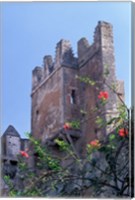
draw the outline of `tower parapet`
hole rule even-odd
[[[112,90],[107,87],[108,84],[111,88],[112,87],[116,84],[117,81],[115,71],[116,71],[115,66],[114,48],[113,39],[113,29],[111,24],[103,21],[100,21],[97,26],[94,39],[95,43],[99,43],[102,54],[101,53],[102,59],[102,66],[103,70],[102,74],[103,77],[107,70],[109,71],[108,75],[106,77],[106,83],[104,86],[104,90],[108,91],[109,93],[109,98],[112,100],[107,103],[109,104],[106,104],[106,108],[107,110],[111,110],[115,109],[117,105],[116,104],[117,100],[116,96],[112,91]]]
[[[55,64],[54,63],[55,68],[57,68],[61,66],[62,65],[68,66],[71,67],[77,67],[77,59],[74,57],[70,42],[71,41],[65,40],[61,39],[63,40],[59,40],[61,41],[57,43],[56,49]]]
[[[50,74],[53,72],[54,66],[53,60],[51,55],[48,55],[44,56],[43,61],[44,73],[44,77],[45,79],[48,75],[49,77],[49,73]]]
[[[32,72],[32,89],[33,89],[37,88],[35,87],[38,86],[39,82],[40,84],[43,78],[43,68],[39,66],[36,66]]]
[[[51,74],[59,68],[62,67],[68,67],[77,69],[78,65],[78,58],[77,58],[74,56],[70,42],[70,41],[62,39],[62,40],[59,41],[56,46],[56,50],[54,62],[53,63],[53,59],[51,55],[45,55],[43,58],[43,67],[37,66],[34,69],[32,73],[33,77],[32,78],[32,90],[34,90],[35,92],[36,87],[37,89],[39,85],[42,85],[42,81],[43,82],[47,79],[48,79]]]
[[[83,37],[84,38],[81,38],[78,42],[78,54],[79,62],[80,60],[85,54],[88,50],[90,46],[88,40],[87,39]]]

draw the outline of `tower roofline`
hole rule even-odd
[[[8,128],[7,128],[2,136],[7,136],[8,135],[13,136],[20,137],[20,135],[16,129],[11,125],[9,125]]]

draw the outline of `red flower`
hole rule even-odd
[[[99,99],[106,99],[104,100],[108,99],[109,95],[107,91],[101,91],[98,96]]]
[[[128,130],[123,128],[119,130],[119,136],[124,137],[127,135],[128,135]]]
[[[20,151],[20,154],[24,157],[28,158],[30,156],[26,153],[28,152],[22,151]]]
[[[93,147],[100,147],[101,145],[99,141],[100,140],[94,140],[90,142],[90,145]]]
[[[69,123],[65,123],[63,127],[64,127],[65,130],[72,128],[71,127]]]

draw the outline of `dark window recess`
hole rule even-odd
[[[17,165],[17,161],[11,160],[10,162],[11,164],[16,166]]]
[[[86,113],[82,113],[82,117],[85,117]]]
[[[76,104],[76,91],[74,90],[72,90],[71,95],[71,104]]]
[[[36,112],[37,116],[39,114],[39,110],[37,110]]]
[[[38,76],[37,79],[39,83],[41,80],[41,76]]]
[[[51,66],[49,66],[49,73],[52,73],[53,71],[53,65]]]

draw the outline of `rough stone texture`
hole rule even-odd
[[[52,73],[54,65],[53,64],[52,56],[48,55],[49,56],[45,56],[43,60],[44,72],[44,77],[46,77],[51,73]]]
[[[2,146],[3,144],[2,148],[3,152],[2,151],[3,155],[14,157],[17,157],[15,156],[19,153],[20,149],[21,142],[20,140],[20,136],[19,134],[14,127],[10,125],[6,130],[3,135],[2,138]]]
[[[63,105],[61,97],[62,95],[62,87],[61,83],[62,79],[62,69],[60,68],[56,68],[49,77],[46,78],[38,88],[32,92],[32,134],[37,138],[42,138],[43,142],[49,135],[51,136],[55,130],[56,128],[60,128],[61,127],[63,122],[62,109],[62,105]]]
[[[14,178],[16,174],[17,170],[17,166],[18,160],[17,155],[21,153],[20,152],[21,150],[25,151],[29,146],[29,140],[27,139],[22,139],[16,129],[11,125],[10,124],[4,133],[1,138],[2,152],[1,158],[2,170],[2,175],[8,175],[12,178]],[[5,185],[3,188],[6,187]]]
[[[32,73],[33,73],[32,85],[33,89],[42,81],[43,75],[43,69],[40,67],[39,66],[35,67],[35,68]]]
[[[25,150],[29,149],[29,139],[23,138],[21,140],[21,150],[25,151]]]
[[[86,143],[96,138],[104,137],[111,129],[106,128],[102,129],[97,127],[95,121],[97,114],[107,121],[110,115],[117,116],[117,110],[116,108],[118,100],[110,87],[110,90],[103,82],[104,76],[106,69],[110,71],[105,80],[108,85],[112,86],[117,83],[115,72],[115,65],[113,41],[112,25],[106,22],[99,22],[94,33],[94,42],[90,45],[87,40],[88,39],[83,38],[78,41],[78,58],[74,57],[71,46],[69,41],[63,40],[57,43],[56,50],[56,55],[53,63],[52,56],[44,56],[44,68],[35,67],[33,75],[32,98],[32,110],[31,117],[32,115],[31,127],[33,136],[41,139],[43,143],[49,138],[53,137],[58,132],[62,129],[63,125],[66,121],[81,120],[81,131],[82,137],[76,141],[76,146],[81,154]],[[98,82],[99,89],[85,84],[76,79],[76,75],[88,77]],[[104,108],[100,108],[98,96],[99,91],[108,91],[109,95],[109,100]],[[118,90],[123,99],[124,93],[123,84],[119,82]],[[96,107],[102,111],[102,114],[96,113],[91,110]],[[80,111],[81,109],[89,113],[89,115],[83,115]]]

